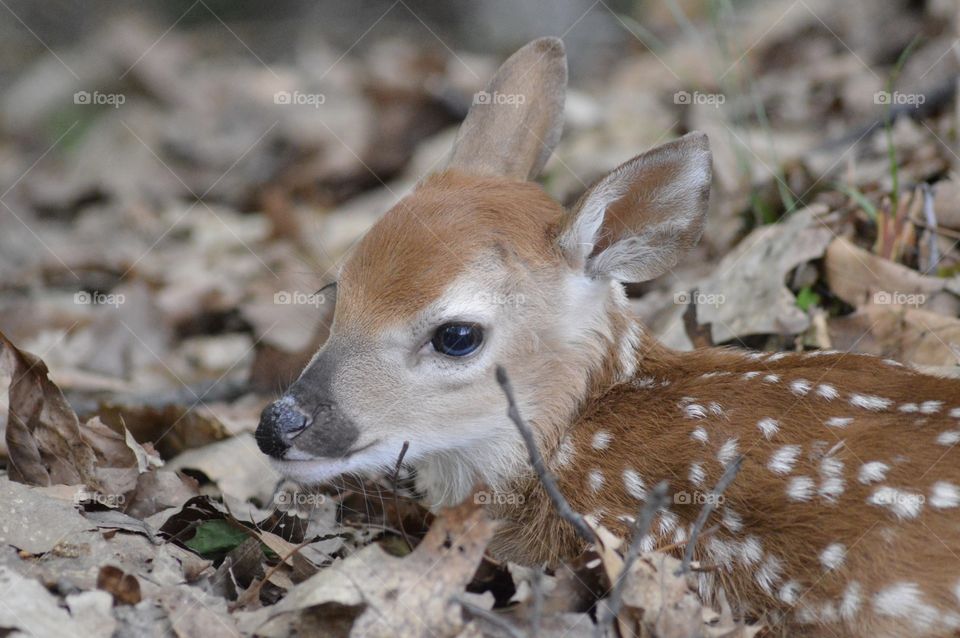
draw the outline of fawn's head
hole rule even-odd
[[[345,472],[368,472],[393,466],[404,441],[409,441],[408,462],[449,459],[476,470],[472,479],[502,476],[519,456],[506,452],[520,445],[493,372],[499,363],[509,371],[525,418],[542,430],[570,419],[593,370],[637,343],[637,332],[624,318],[625,297],[620,283],[645,281],[666,272],[701,237],[712,169],[707,137],[694,133],[629,160],[594,185],[569,213],[533,182],[560,138],[567,65],[561,40],[546,38],[531,42],[507,60],[475,102],[462,125],[446,170],[423,180],[414,191],[381,218],[344,261],[336,284],[336,307],[330,337],[285,395],[265,410],[256,435],[260,446],[291,478],[317,482]]]

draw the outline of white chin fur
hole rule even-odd
[[[395,451],[388,445],[380,444],[346,458],[318,458],[270,459],[275,470],[284,477],[296,482],[307,485],[321,483],[346,473],[371,474],[389,468],[391,461],[395,462],[399,452],[399,446]],[[290,453],[300,456],[294,448]]]

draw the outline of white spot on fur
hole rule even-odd
[[[750,566],[759,562],[762,557],[762,545],[759,539],[755,536],[750,535],[740,543],[740,553],[738,557],[741,563],[746,566]]]
[[[717,402],[713,401],[708,404],[708,409],[714,414],[721,417],[724,413],[723,407]]]
[[[887,508],[900,519],[914,519],[920,514],[925,499],[923,495],[887,486],[882,486],[877,488],[867,500],[868,504]]]
[[[800,502],[810,500],[814,490],[814,482],[810,477],[804,476],[796,476],[789,479],[787,486],[787,497],[791,500]]]
[[[949,412],[949,417],[960,419],[960,407],[955,407],[957,408],[952,408]]]
[[[737,547],[733,544],[722,540],[712,535],[706,543],[706,550],[715,563],[719,566],[729,571],[732,567]]]
[[[745,373],[744,373],[742,377],[745,380],[750,380],[760,375],[762,373],[758,371],[750,371]]]
[[[833,355],[840,354],[840,352],[836,350],[829,349],[827,350],[816,350],[805,353],[804,352],[804,356],[809,357],[813,357]]]
[[[820,496],[829,502],[834,503],[844,491],[843,469],[844,465],[843,461],[831,455],[832,451],[822,459],[820,469],[822,481],[819,490]]]
[[[920,412],[927,415],[934,414],[940,411],[943,405],[943,401],[935,400],[928,401],[924,401],[920,406]]]
[[[881,361],[887,365],[889,365],[895,367],[904,367],[902,363],[892,359],[886,358],[888,359],[884,359]]]
[[[624,470],[623,477],[625,488],[628,494],[632,497],[639,500],[646,500],[647,496],[647,492],[644,481],[636,471],[628,468]]]
[[[932,507],[939,509],[944,509],[957,507],[960,503],[960,491],[955,484],[944,481],[937,481],[932,487],[929,502]]]
[[[835,387],[829,384],[819,384],[816,390],[816,394],[822,398],[828,400],[832,400],[837,398],[839,394]]]
[[[854,420],[850,417],[831,417],[825,422],[828,427],[844,428]]]
[[[780,379],[779,375],[773,374],[768,374],[763,377],[763,381],[767,383],[778,383]]]
[[[777,420],[767,417],[766,417],[757,422],[757,426],[760,430],[765,438],[769,440],[779,431],[779,424]]]
[[[934,607],[923,602],[923,598],[920,588],[916,583],[908,582],[901,582],[888,587],[877,593],[873,599],[873,607],[877,614],[888,617],[907,618],[919,629],[928,628],[939,618],[938,610]]]
[[[695,487],[702,487],[706,478],[705,471],[700,463],[692,463],[689,470],[688,479]]]
[[[866,395],[855,393],[850,395],[850,405],[872,411],[877,411],[889,408],[893,403],[892,399],[871,395]]]
[[[799,598],[801,586],[799,582],[792,580],[786,583],[780,590],[779,595],[780,600],[789,605],[794,605]]]
[[[950,430],[941,433],[936,440],[939,445],[950,446],[957,444],[960,440],[960,431]]]
[[[915,413],[919,411],[919,406],[915,403],[906,403],[899,406],[898,409],[900,412],[907,413]]]
[[[707,443],[709,439],[707,431],[703,427],[699,426],[692,431],[691,436],[693,439],[699,441],[703,443]]]
[[[603,450],[608,447],[613,437],[610,433],[604,430],[599,430],[594,433],[592,440],[592,446],[594,450]]]
[[[688,418],[697,419],[702,419],[707,417],[707,412],[705,408],[698,404],[690,404],[682,407],[684,413]]]
[[[721,465],[725,466],[732,462],[737,455],[738,451],[738,440],[735,438],[730,438],[721,447],[717,454],[717,458]]]
[[[855,581],[850,581],[845,589],[841,601],[840,610],[840,616],[849,623],[855,619],[859,611],[862,599],[862,588],[859,582]]]
[[[660,513],[659,528],[661,534],[666,535],[673,531],[676,527],[679,521],[678,516],[671,512],[667,511],[663,511]]]
[[[790,390],[796,395],[800,396],[804,396],[811,390],[812,385],[807,379],[798,379],[790,382],[789,386]]]
[[[589,486],[593,493],[598,493],[602,489],[604,481],[603,473],[599,470],[594,469],[589,472],[587,477]]]
[[[747,359],[754,360],[754,361],[762,359],[766,357],[768,353],[764,352],[752,352],[745,355]]]
[[[884,480],[887,472],[890,468],[888,464],[878,461],[872,461],[863,464],[859,470],[858,479],[860,483],[867,485]]]
[[[768,594],[773,595],[773,589],[780,581],[783,568],[782,561],[771,554],[767,556],[755,573],[754,577],[758,585]]]
[[[727,506],[723,511],[721,519],[721,524],[732,532],[736,533],[742,529],[743,525],[741,516]]]
[[[656,547],[656,537],[650,534],[647,534],[642,537],[640,544],[640,551],[643,553],[648,553],[653,551]]]
[[[788,356],[788,353],[784,352],[778,352],[771,355],[767,358],[767,362],[774,362],[782,359]]]
[[[777,450],[771,457],[767,465],[768,469],[776,474],[783,475],[790,473],[801,451],[800,445],[785,445]]]
[[[821,563],[827,571],[836,569],[842,565],[844,561],[846,553],[846,548],[844,544],[838,543],[832,543],[825,548],[820,554],[819,558]]]

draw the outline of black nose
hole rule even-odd
[[[292,397],[285,396],[266,407],[263,411],[255,435],[256,440],[261,451],[267,455],[279,458],[290,448],[291,442],[297,435],[307,428],[311,421]]]

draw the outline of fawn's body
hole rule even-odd
[[[930,378],[890,362],[856,355],[769,355],[721,350],[675,353],[656,343],[630,315],[621,282],[646,281],[669,270],[702,233],[712,165],[706,136],[691,134],[630,160],[594,185],[570,213],[529,180],[539,172],[560,135],[566,66],[559,40],[534,41],[504,63],[487,92],[524,95],[524,100],[487,99],[470,109],[446,171],[429,177],[376,224],[346,259],[338,275],[334,322],[327,342],[284,396],[264,411],[256,438],[283,474],[309,483],[347,473],[392,469],[403,444],[430,506],[455,505],[483,482],[497,495],[489,509],[504,522],[490,549],[501,557],[533,565],[571,557],[581,548],[570,527],[559,521],[531,471],[523,443],[509,417],[493,370],[498,363],[508,370],[520,409],[572,506],[624,535],[655,482],[669,480],[676,502],[659,514],[646,548],[683,544],[704,496],[738,454],[746,458],[695,551],[706,567],[700,586],[708,601],[721,588],[743,613],[785,612],[783,622],[825,633],[950,635],[960,624],[960,501],[960,381]]]

